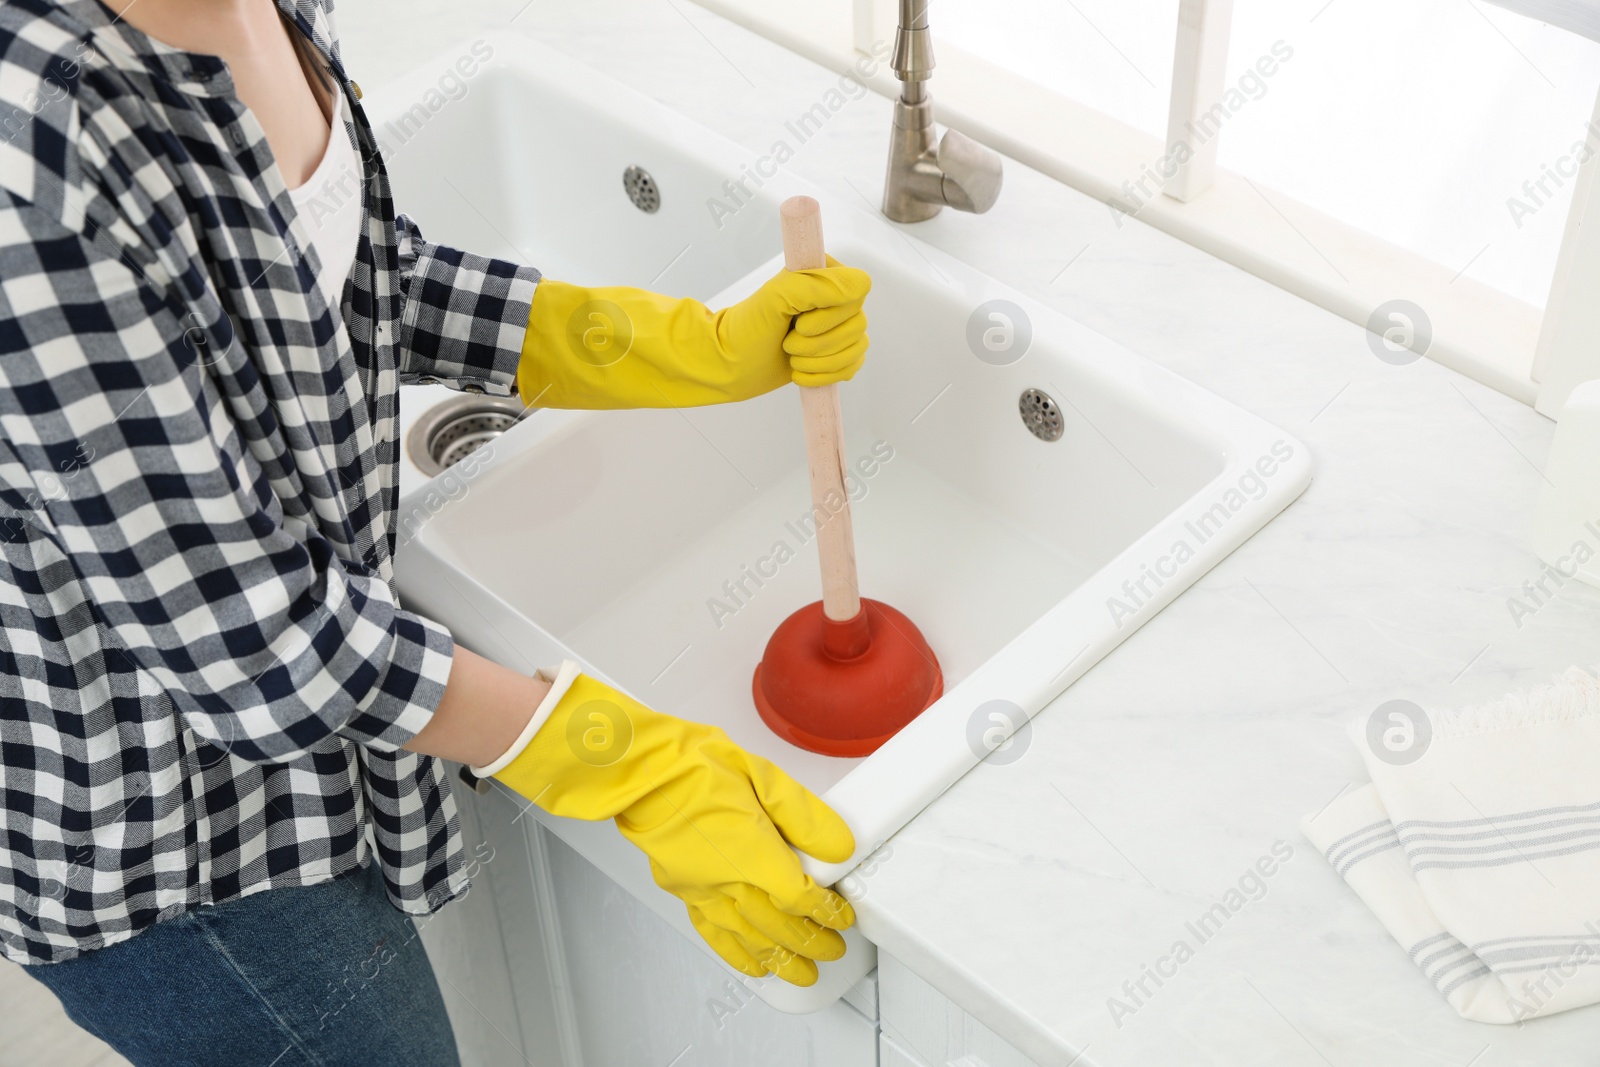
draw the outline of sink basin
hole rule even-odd
[[[550,276],[578,284],[640,286],[706,300],[770,257],[779,235],[775,214],[751,205],[712,221],[704,203],[709,196],[725,197],[723,182],[740,176],[747,154],[680,115],[551,49],[516,34],[499,33],[454,46],[415,71],[368,95],[365,104],[391,174],[396,208],[419,222],[427,238],[532,264]],[[629,167],[643,167],[656,194],[653,212],[635,207],[623,184]],[[702,151],[708,139],[716,141],[714,151]]]
[[[784,173],[719,228],[704,205],[748,156],[712,133],[587,69],[521,40],[501,43],[469,95],[432,120],[394,159],[398,203],[441,239],[531,259],[553,277],[642,284],[723,304],[741,298],[780,267],[776,204],[799,191],[821,200],[829,252],[872,273],[871,350],[865,369],[842,390],[862,594],[894,604],[920,626],[944,666],[945,696],[872,756],[829,758],[788,745],[766,729],[751,702],[751,674],[776,624],[819,594],[797,391],[791,387],[747,403],[710,408],[584,413],[541,411],[403,501],[399,580],[407,605],[447,624],[464,645],[525,671],[572,657],[655,708],[723,727],[736,742],[777,762],[845,815],[861,847],[848,864],[804,863],[820,882],[834,883],[1097,661],[1292,501],[1311,480],[1311,456],[1297,439],[891,226]],[[609,825],[545,820],[559,835],[687,932],[681,905],[651,885],[645,863]],[[808,991],[763,982],[762,997],[784,1010],[811,1010],[832,1001],[873,965],[871,947],[852,932],[852,951]],[[659,183],[661,210],[645,214],[628,199],[621,174],[643,165]],[[373,103],[399,112],[432,67]],[[529,183],[515,176],[534,150],[553,160]]]

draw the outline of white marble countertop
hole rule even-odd
[[[1596,1007],[1512,1028],[1462,1022],[1296,829],[1297,820],[1365,776],[1342,726],[1395,696],[1437,706],[1475,701],[1545,680],[1570,664],[1596,662],[1600,592],[1572,581],[1520,626],[1506,602],[1543,571],[1525,536],[1554,425],[1524,406],[1425,360],[1397,367],[1374,358],[1363,330],[1137,222],[1116,226],[1105,206],[1013,163],[998,207],[982,218],[949,212],[916,228],[917,235],[1291,431],[1313,449],[1317,480],[1297,503],[1099,664],[1035,720],[1029,750],[1015,763],[978,766],[893,840],[892,856],[863,881],[862,922],[874,939],[1023,1051],[1045,1063],[1161,1067],[1199,1064],[1563,1066],[1595,1063]],[[345,57],[355,77],[374,86],[439,52],[445,44],[512,24],[761,153],[836,77],[690,4],[637,0],[487,0],[449,7],[424,0],[340,0]],[[800,174],[846,196],[878,196],[890,104],[872,94],[843,108],[790,164]],[[1185,928],[1280,841],[1294,849],[1259,898],[1238,913],[1163,985],[1134,1001],[1123,988],[1180,939],[1195,940]],[[1137,1008],[1114,1023],[1111,997]]]

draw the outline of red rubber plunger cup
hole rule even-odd
[[[941,696],[944,682],[936,657],[915,624],[891,606],[859,596],[844,461],[842,423],[837,385],[800,389],[823,590],[822,600],[802,608],[783,622],[771,637],[753,679],[753,699],[764,722],[781,737],[802,748],[829,755],[851,757],[869,755]],[[797,196],[785,201],[780,208],[787,270],[817,269],[825,265],[819,204],[811,197]]]

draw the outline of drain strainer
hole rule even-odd
[[[1019,410],[1023,423],[1030,432],[1043,441],[1052,442],[1060,439],[1064,431],[1064,419],[1060,408],[1049,394],[1035,388],[1029,388],[1022,393],[1019,399]]]
[[[431,408],[419,418],[407,436],[407,453],[420,471],[428,478],[452,466],[509,430],[527,411],[519,401],[498,398],[466,396],[443,402]]]
[[[624,188],[631,202],[639,209],[647,213],[654,213],[660,208],[660,193],[655,181],[648,171],[636,165],[627,167],[623,175]]]

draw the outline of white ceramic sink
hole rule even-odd
[[[746,294],[779,267],[776,204],[799,191],[821,199],[830,253],[873,274],[867,367],[843,389],[848,456],[859,462],[854,513],[862,594],[892,603],[919,623],[945,669],[946,695],[878,752],[861,760],[824,757],[795,748],[768,732],[751,704],[751,676],[769,634],[788,613],[820,596],[815,549],[800,520],[809,514],[797,392],[792,387],[745,404],[703,409],[590,413],[541,411],[523,421],[467,472],[450,472],[403,501],[400,582],[408,605],[449,625],[461,643],[525,671],[572,656],[657,709],[721,726],[740,744],[777,762],[842,812],[861,846],[850,864],[806,863],[820,881],[836,881],[988,753],[996,725],[1021,724],[1297,496],[1311,480],[1306,446],[1265,422],[918,241],[913,234],[783,174],[719,228],[705,204],[750,156],[721,138],[590,70],[522,40],[490,38],[496,56],[464,99],[448,103],[393,158],[397,200],[432,236],[489,252],[527,257],[553,277],[651,286],[724,304]],[[609,826],[547,820],[552,829],[687,932],[681,906],[651,885],[644,863]],[[871,946],[852,935],[852,951],[808,991],[764,983],[762,996],[787,1011],[828,1004],[872,966]],[[1031,344],[1020,358],[968,343],[975,310],[1006,300],[1031,324]],[[1024,427],[1017,404],[1027,388],[1053,396],[1065,427],[1059,440],[1044,442]],[[372,99],[380,122],[408,106],[465,45]],[[645,166],[660,186],[661,211],[641,213],[623,193],[626,166]]]

